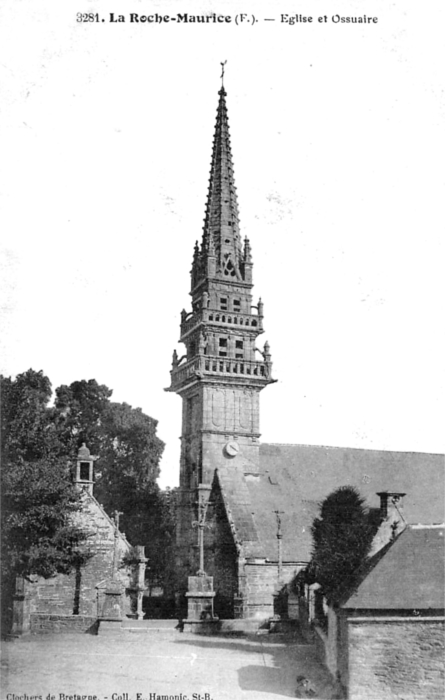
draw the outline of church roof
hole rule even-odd
[[[258,470],[242,474],[231,466],[217,470],[226,507],[232,515],[234,529],[247,557],[260,557],[277,561],[277,510],[281,521],[283,561],[294,562],[307,562],[310,558],[312,541],[309,527],[319,511],[319,503],[339,486],[355,485],[370,507],[379,507],[378,491],[406,492],[404,503],[404,515],[408,522],[439,523],[444,521],[444,455],[383,451],[348,448],[296,445],[262,444],[260,448],[260,465]]]
[[[444,551],[444,528],[424,527],[407,527],[401,534],[386,550],[383,556],[376,555],[376,564],[364,578],[356,590],[340,607],[358,609],[407,610],[418,611],[427,609],[444,610],[444,574],[445,570]]]

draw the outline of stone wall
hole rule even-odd
[[[274,593],[276,592],[278,584],[278,567],[276,562],[266,562],[256,563],[247,561],[244,566],[244,586],[243,595],[246,602],[244,610],[245,617],[254,618],[263,618],[271,617],[274,613]],[[282,585],[289,583],[295,576],[297,569],[296,564],[283,564],[282,575]]]
[[[338,661],[337,654],[339,633],[338,626],[338,617],[333,609],[330,606],[327,611],[327,627],[326,631],[314,624],[314,637],[316,645],[318,658],[328,669],[335,679],[338,666]]]
[[[32,634],[53,633],[67,633],[71,632],[76,633],[89,631],[95,634],[97,625],[96,617],[80,616],[47,615],[43,614],[31,614],[30,619],[30,630]]]
[[[381,698],[388,700],[399,698],[421,700],[434,700],[444,698],[444,618],[399,618],[349,618],[348,623],[348,644],[349,696],[350,700],[367,700]]]
[[[55,629],[62,624],[76,628],[83,625],[80,618],[97,619],[97,584],[112,577],[115,541],[115,530],[113,524],[96,500],[92,496],[84,494],[82,510],[75,515],[77,525],[85,529],[89,533],[88,544],[93,556],[81,570],[65,575],[60,574],[48,579],[37,578],[32,582],[25,582],[25,592],[27,612],[31,617],[31,631],[37,632],[49,629],[52,625]],[[117,539],[118,559],[130,550],[130,546],[123,536],[119,535]],[[126,588],[131,585],[131,573],[129,569],[120,569],[117,576]],[[130,598],[126,598],[125,612],[131,612]],[[70,616],[78,616],[78,622],[66,619]]]
[[[225,386],[221,384],[214,386],[205,385],[192,388],[183,398],[180,476],[180,487],[186,489],[195,489],[199,483],[212,484],[215,468],[229,464],[235,469],[242,470],[259,464],[259,395],[257,390],[244,386]],[[239,454],[234,458],[227,455],[224,448],[230,439],[236,441],[240,449]]]

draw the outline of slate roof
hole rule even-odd
[[[349,609],[392,610],[406,610],[419,611],[427,609],[444,610],[445,563],[444,558],[444,528],[425,528],[407,527],[385,552],[383,556],[376,555],[376,564],[365,577],[356,590],[341,607]]]
[[[337,487],[347,485],[355,486],[371,507],[379,508],[380,502],[376,492],[387,491],[407,493],[404,499],[404,514],[407,522],[444,523],[445,460],[443,455],[301,445],[261,444],[260,449],[260,465],[257,472],[239,473],[233,465],[218,469],[218,476],[226,507],[231,514],[236,538],[243,543],[244,556],[277,560],[277,523],[275,510],[281,511],[283,562],[306,562],[310,560],[311,548],[310,526],[319,511],[319,503]]]

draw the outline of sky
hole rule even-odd
[[[277,6],[270,2],[169,2],[63,2],[2,2],[2,92],[0,188],[1,244],[0,371],[13,377],[31,367],[47,374],[54,386],[94,378],[113,390],[113,399],[139,408],[159,421],[158,434],[166,443],[160,485],[178,484],[181,398],[167,392],[173,348],[183,354],[178,341],[181,308],[190,309],[190,269],[195,240],[201,239],[220,77],[220,62],[227,60],[225,82],[242,234],[251,240],[254,265],[254,298],[263,297],[265,333],[257,342],[270,341],[276,383],[261,392],[261,441],[431,452],[443,452],[445,326],[444,321],[444,90],[441,52],[444,10],[438,0],[422,7],[412,1],[316,0]],[[130,23],[130,14],[218,13],[233,18],[231,24]],[[333,16],[378,16],[377,24],[335,23]],[[282,21],[281,12],[314,17],[312,23]],[[99,13],[100,22],[76,22],[78,11]],[[109,22],[109,12],[125,16],[125,23]]]

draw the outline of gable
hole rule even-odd
[[[89,541],[94,547],[105,548],[110,546],[114,543],[115,535],[115,526],[113,521],[108,515],[102,506],[91,493],[86,490],[82,490],[82,505],[81,509],[73,514],[73,518],[76,525],[90,533]],[[122,554],[128,553],[131,549],[131,546],[123,533],[118,530],[118,551]]]

